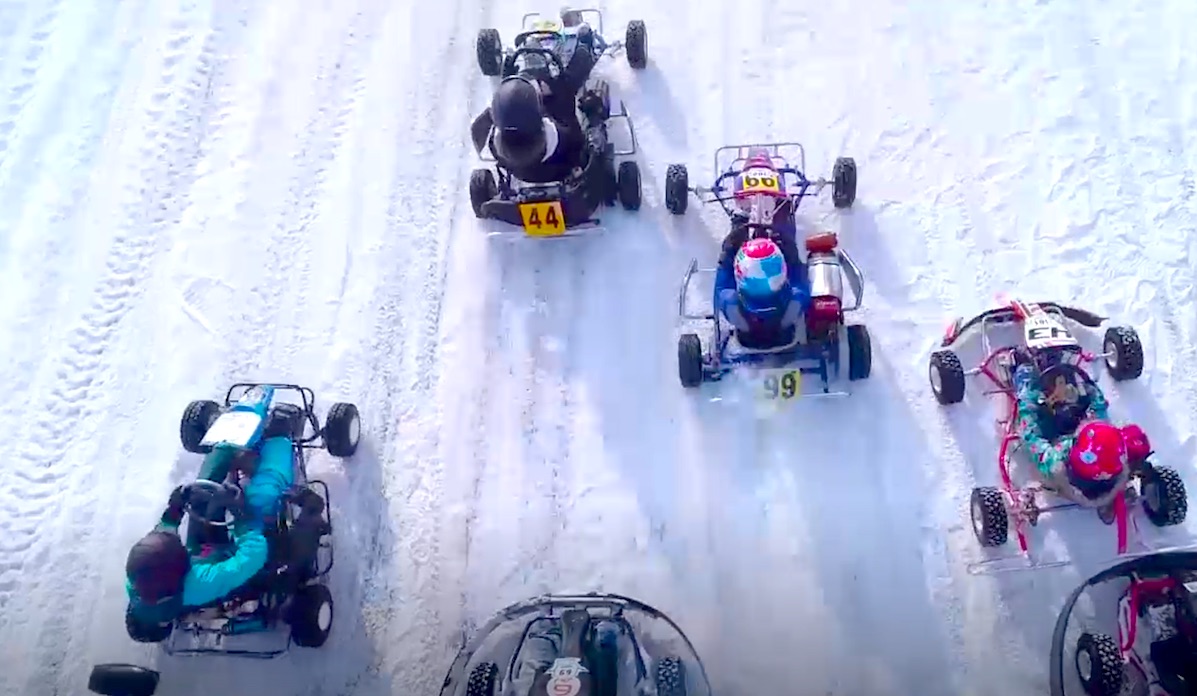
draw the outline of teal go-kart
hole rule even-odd
[[[661,611],[631,598],[610,594],[594,593],[574,596],[550,595],[522,601],[501,611],[478,631],[460,651],[447,673],[439,696],[525,696],[532,693],[565,696],[711,696],[711,689],[701,659],[681,629]]]

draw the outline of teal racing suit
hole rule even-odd
[[[289,437],[274,437],[264,440],[259,447],[260,458],[257,467],[244,489],[245,506],[248,514],[236,520],[230,527],[231,547],[216,548],[189,540],[187,549],[191,557],[191,565],[184,579],[181,594],[153,604],[140,601],[130,582],[126,582],[130,613],[140,623],[161,624],[230,595],[247,583],[267,565],[269,550],[263,527],[277,516],[283,494],[294,485],[293,443]],[[224,479],[238,448],[218,444],[206,457],[201,468],[201,478],[220,481]],[[153,531],[164,531],[177,534],[180,520],[172,517],[168,510]]]

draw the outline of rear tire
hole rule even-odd
[[[1116,640],[1111,635],[1084,633],[1077,640],[1074,658],[1074,665],[1082,688],[1088,696],[1118,696],[1122,691],[1125,672],[1123,660]]]
[[[187,452],[201,454],[205,454],[211,450],[211,446],[201,446],[201,442],[215,421],[221,413],[222,407],[214,401],[206,400],[196,400],[189,403],[182,416],[180,426],[180,438],[182,445]]]
[[[678,344],[678,361],[679,379],[684,388],[694,388],[699,386],[704,382],[702,346],[701,340],[697,334],[690,333],[679,336]]]
[[[1153,525],[1160,527],[1179,525],[1185,521],[1187,514],[1187,494],[1184,482],[1176,470],[1166,466],[1152,466],[1144,475],[1141,488],[1144,512]]]
[[[996,547],[1007,543],[1009,520],[1004,496],[999,489],[992,487],[979,487],[973,489],[970,502],[970,513],[974,534],[982,547]]]
[[[88,688],[91,692],[108,696],[153,696],[159,683],[159,673],[153,670],[129,664],[110,663],[97,665],[92,668],[88,682]]]
[[[484,76],[492,77],[500,75],[503,62],[503,49],[501,39],[497,30],[492,28],[484,28],[479,31],[476,41],[476,52],[477,60],[480,71]]]
[[[483,209],[483,204],[495,198],[498,193],[498,187],[493,172],[488,169],[476,169],[471,172],[469,183],[469,191],[472,208],[477,219],[484,218]]]
[[[351,457],[355,453],[359,443],[361,428],[359,411],[355,405],[350,403],[334,403],[327,415],[323,431],[323,435],[326,448],[331,455],[341,458]]]
[[[961,402],[965,396],[966,386],[965,372],[957,355],[951,350],[937,351],[931,355],[929,367],[929,380],[932,391],[939,403],[943,405],[949,405]]]
[[[836,208],[849,208],[853,205],[856,198],[857,186],[857,170],[855,160],[850,157],[839,157],[835,162],[832,175],[833,183],[833,203]]]
[[[866,379],[871,375],[871,338],[866,326],[857,324],[845,326],[848,351],[848,376],[850,381],[856,381]]]
[[[636,162],[632,161],[626,161],[619,164],[617,175],[617,187],[619,202],[625,210],[631,211],[640,210],[642,199],[642,191],[640,171]]]
[[[1130,327],[1121,326],[1108,328],[1103,339],[1103,352],[1111,354],[1105,357],[1106,368],[1112,378],[1117,381],[1126,381],[1136,379],[1142,374],[1144,363],[1144,356],[1141,341],[1136,331]]]
[[[327,640],[331,631],[334,614],[334,603],[328,587],[322,584],[310,584],[301,587],[294,597],[288,621],[291,626],[291,637],[294,643],[302,647],[315,648],[321,647]]]
[[[674,215],[681,215],[686,212],[688,203],[689,190],[688,171],[684,164],[670,164],[667,169],[665,180],[665,202],[667,210]]]
[[[625,50],[628,62],[631,67],[638,70],[646,68],[648,50],[647,31],[645,23],[641,20],[633,20],[628,23],[625,38]]]

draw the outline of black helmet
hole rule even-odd
[[[506,78],[498,87],[492,99],[491,114],[496,130],[496,149],[501,158],[516,167],[528,166],[542,160],[547,146],[543,122],[543,109],[540,91],[532,81],[524,76],[517,75]]]
[[[126,565],[127,578],[140,599],[154,603],[181,593],[184,579],[190,568],[190,557],[179,536],[170,532],[161,531],[150,533],[137,542],[129,552]]]

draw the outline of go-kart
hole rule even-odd
[[[599,106],[587,131],[587,153],[580,173],[563,181],[540,183],[520,181],[497,163],[489,151],[490,125],[483,125],[484,131],[470,133],[481,159],[495,164],[495,170],[482,168],[472,171],[468,188],[472,207],[478,219],[491,219],[522,228],[526,235],[536,237],[562,237],[579,228],[593,227],[601,222],[594,216],[599,207],[619,205],[631,211],[640,209],[642,194],[640,170],[635,160],[627,159],[638,152],[637,138],[625,104],[621,100],[618,112],[613,112],[609,85],[603,80],[590,81],[582,97]],[[481,29],[477,41],[478,62],[483,74],[508,76],[520,71],[547,81],[563,73],[570,57],[576,50],[591,50],[597,58],[624,49],[633,68],[643,69],[646,64],[647,36],[644,22],[637,20],[628,23],[626,42],[607,42],[603,37],[603,16],[598,10],[563,10],[561,20],[542,20],[536,12],[525,16],[513,50],[504,49],[496,29]],[[620,120],[626,125],[630,147],[618,149],[610,137],[610,123]]]
[[[329,636],[333,614],[333,598],[325,582],[333,563],[331,517],[327,484],[307,477],[306,450],[323,448],[342,459],[355,454],[360,436],[360,419],[357,407],[349,402],[333,404],[322,428],[314,412],[314,393],[308,388],[290,384],[237,383],[229,388],[222,403],[206,400],[193,401],[185,408],[180,425],[180,438],[185,450],[192,453],[207,453],[222,442],[248,449],[271,437],[290,437],[296,484],[284,494],[279,516],[265,531],[271,554],[263,570],[236,592],[164,625],[142,623],[126,612],[126,632],[138,643],[161,643],[165,653],[175,655],[215,654],[267,659],[281,655],[293,645],[314,648],[322,646]],[[185,515],[188,547],[228,544],[228,499],[221,493],[238,484],[239,471],[215,471],[207,459],[196,480],[188,486],[190,494]],[[93,672],[93,682],[102,685],[111,694],[146,693],[147,671],[123,665],[98,665]],[[319,516],[319,547],[302,562],[292,557],[293,534],[296,522],[304,514]],[[249,634],[276,634],[284,622],[290,629],[265,648],[245,648],[226,645],[226,639],[237,640]],[[293,392],[299,396],[300,405],[275,400],[279,391]]]
[[[970,565],[970,572],[1012,570],[1067,565],[1069,561],[1043,562],[1034,559],[1028,547],[1028,535],[1043,513],[1075,508],[1095,508],[1103,523],[1117,527],[1117,555],[1128,553],[1129,529],[1134,522],[1129,507],[1141,501],[1146,518],[1159,527],[1181,524],[1187,513],[1187,497],[1184,484],[1176,470],[1150,461],[1133,462],[1124,477],[1109,482],[1108,505],[1068,494],[1052,482],[1044,479],[1028,460],[1025,467],[1035,479],[1025,486],[1015,482],[1010,461],[1022,448],[1017,432],[1017,403],[1012,383],[1016,347],[1020,346],[1034,356],[1045,350],[1065,351],[1075,362],[1062,362],[1050,368],[1060,374],[1094,383],[1084,366],[1102,360],[1110,377],[1117,381],[1137,379],[1143,371],[1143,348],[1136,330],[1127,326],[1107,327],[1099,354],[1084,350],[1065,324],[1069,321],[1089,329],[1100,327],[1108,318],[1080,309],[1050,302],[1030,303],[1003,297],[1004,304],[965,321],[957,318],[948,326],[940,346],[930,357],[929,378],[932,391],[939,403],[947,406],[964,400],[967,376],[983,375],[991,385],[985,395],[997,395],[1006,401],[996,421],[1001,438],[997,459],[1002,485],[973,488],[970,504],[971,521],[976,538],[983,547],[999,547],[1007,542],[1012,519],[1020,550],[1019,563],[1008,566],[1001,557]],[[974,328],[979,328],[984,356],[979,366],[966,370],[954,348]],[[996,346],[990,334],[999,326],[1017,325],[1020,338],[1015,342]]]
[[[811,395],[847,395],[845,390],[833,390],[833,383],[840,375],[845,351],[849,381],[866,379],[871,371],[871,340],[864,324],[845,324],[845,315],[860,308],[864,285],[862,273],[849,254],[839,246],[834,232],[808,236],[804,241],[811,305],[804,317],[804,325],[783,345],[765,347],[738,342],[735,329],[714,310],[696,314],[687,309],[690,284],[695,275],[715,275],[716,268],[699,269],[696,259],[691,261],[682,282],[679,297],[679,318],[712,323],[711,351],[706,355],[698,333],[682,333],[678,343],[679,378],[683,387],[693,388],[710,381],[718,381],[738,368],[749,367],[762,386],[761,395],[767,400],[784,401],[805,395],[802,388],[803,375],[816,375],[820,389]],[[740,145],[721,147],[715,153],[716,169],[723,153],[734,152],[735,157],[709,190],[713,201],[718,201],[731,218],[737,211],[730,202],[756,195],[787,201],[787,205],[756,218],[748,217],[748,238],[777,235],[779,224],[794,225],[793,212],[812,186],[824,186],[827,181],[811,182],[779,154],[780,147],[797,147],[803,167],[805,163],[804,149],[798,143],[773,143],[761,145]],[[850,205],[855,193],[855,170],[849,158],[841,158],[839,168],[842,191]],[[667,200],[671,184],[677,196],[689,191],[684,166],[670,165],[680,179],[667,180]],[[764,168],[754,165],[746,158],[747,152],[764,149],[772,156],[773,167]],[[854,303],[846,307],[844,303],[845,280],[854,296]],[[797,186],[786,187],[786,174],[797,178]],[[671,210],[685,210],[684,202],[679,209],[676,196]],[[778,220],[779,215],[790,216],[785,220]]]
[[[711,690],[701,659],[679,627],[660,611],[631,598],[610,594],[593,593],[575,596],[543,596],[520,602],[501,611],[478,631],[459,652],[446,676],[439,696],[527,696],[532,693],[559,696],[710,696]]]
[[[1091,577],[1070,595],[1060,612],[1053,632],[1050,661],[1050,696],[1190,696],[1197,693],[1197,553],[1190,551],[1169,551],[1138,557],[1118,564]],[[1103,630],[1097,621],[1082,620],[1076,606],[1108,603],[1113,593],[1118,593],[1116,630]],[[1079,602],[1084,595],[1089,601]]]

